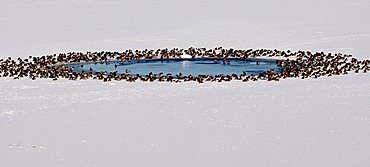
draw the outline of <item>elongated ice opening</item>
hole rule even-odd
[[[74,67],[73,68],[75,72],[84,72],[93,71],[94,73],[99,72],[117,72],[122,74],[141,75],[146,75],[150,73],[157,74],[161,73],[166,74],[176,74],[191,75],[195,76],[200,75],[229,75],[236,74],[238,75],[243,74],[250,75],[252,74],[257,75],[271,69],[273,69],[275,73],[280,72],[281,68],[277,65],[275,60],[255,59],[230,59],[224,60],[205,58],[197,58],[195,59],[174,59],[162,60],[158,59],[144,60],[136,60],[121,62],[117,61],[99,62],[94,62],[71,64],[66,66],[70,68]]]

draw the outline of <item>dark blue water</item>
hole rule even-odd
[[[118,71],[119,73],[123,73],[135,75],[137,74],[142,75],[146,75],[151,72],[155,74],[161,73],[165,74],[169,73],[173,74],[194,75],[192,76],[201,75],[227,75],[236,74],[238,75],[244,72],[248,75],[253,74],[257,75],[270,69],[274,69],[276,73],[280,71],[280,67],[277,66],[275,60],[266,60],[248,59],[244,60],[238,59],[229,59],[229,63],[220,60],[201,58],[196,59],[185,59],[157,60],[146,60],[123,62],[114,61],[101,63],[89,63],[71,64],[66,67],[74,67],[74,71],[78,72],[85,71],[89,71],[91,67],[94,72],[113,72]],[[259,62],[257,65],[257,61]]]

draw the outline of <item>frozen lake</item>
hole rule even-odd
[[[225,61],[221,60],[201,58],[195,59],[190,59],[152,60],[146,60],[123,62],[112,61],[108,62],[100,63],[82,63],[70,65],[67,65],[67,67],[73,67],[75,71],[79,72],[92,70],[95,72],[114,72],[125,73],[133,75],[137,75],[138,74],[142,76],[149,74],[151,72],[155,74],[163,73],[165,75],[169,73],[173,74],[177,74],[181,73],[184,75],[190,75],[194,76],[201,75],[230,75],[235,74],[239,75],[244,73],[244,74],[248,75],[252,74],[257,75],[270,69],[273,69],[275,73],[280,71],[280,67],[277,66],[275,60],[266,60],[250,59],[246,60],[238,59],[229,59]]]
[[[165,167],[217,167],[250,166],[293,167],[370,166],[370,74],[366,73],[313,79],[289,79],[276,82],[265,82],[191,83],[175,83],[112,82],[106,83],[93,80],[81,81],[58,80],[54,81],[43,79],[33,81],[26,78],[15,80],[11,78],[0,78],[0,167],[36,166],[41,167],[89,166],[134,167],[152,166]],[[348,53],[359,59],[370,59],[370,0],[182,0],[0,0],[0,58],[38,56],[56,53],[98,51],[123,51],[127,49],[142,49],[203,47],[210,48],[219,47],[241,49],[257,48],[319,51]]]

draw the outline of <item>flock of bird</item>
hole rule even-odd
[[[34,80],[38,78],[50,78],[54,80],[62,79],[75,80],[85,80],[90,78],[104,81],[123,80],[131,82],[142,81],[176,82],[193,81],[201,83],[208,81],[217,82],[224,82],[234,80],[240,80],[244,82],[261,80],[274,81],[278,81],[283,78],[316,78],[324,76],[341,75],[351,72],[359,73],[360,72],[367,73],[370,69],[370,60],[359,60],[348,54],[337,53],[337,54],[318,52],[314,53],[307,51],[299,51],[293,52],[289,50],[285,51],[266,49],[249,50],[225,49],[219,46],[213,49],[199,48],[192,48],[184,49],[175,48],[171,49],[143,50],[127,50],[123,52],[91,52],[83,53],[77,52],[63,53],[44,56],[13,59],[10,57],[6,59],[0,59],[0,77],[13,77],[15,80],[23,77],[28,77]],[[276,63],[281,69],[278,73],[271,69],[257,75],[238,74],[226,75],[200,75],[196,76],[177,74],[165,74],[161,73],[157,74],[150,73],[146,75],[133,75],[117,71],[113,72],[95,71],[92,69],[85,71],[77,72],[72,68],[66,66],[70,64],[77,64],[87,62],[93,62],[97,63],[113,61],[118,61],[122,62],[134,60],[149,59],[158,59],[162,60],[180,58],[180,59],[185,57],[190,58],[211,58],[227,62],[231,58],[245,59],[256,58],[267,58],[272,59],[276,58]]]

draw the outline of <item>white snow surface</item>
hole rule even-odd
[[[261,81],[244,83],[235,81],[228,83],[131,83],[123,82],[77,81],[40,79],[35,81],[25,78],[18,80],[0,77],[0,167],[36,166],[40,167],[59,166],[200,166],[334,166],[370,166],[370,74],[351,74],[345,76],[325,77],[317,79],[289,79],[278,82]],[[257,1],[233,0],[159,0],[155,1],[143,0],[102,1],[92,0],[0,0],[0,58],[34,56],[73,51],[121,51],[128,49],[187,47],[231,47],[239,49],[260,48],[320,51],[349,53],[360,59],[370,59],[370,24],[368,20],[370,0],[261,0]]]

